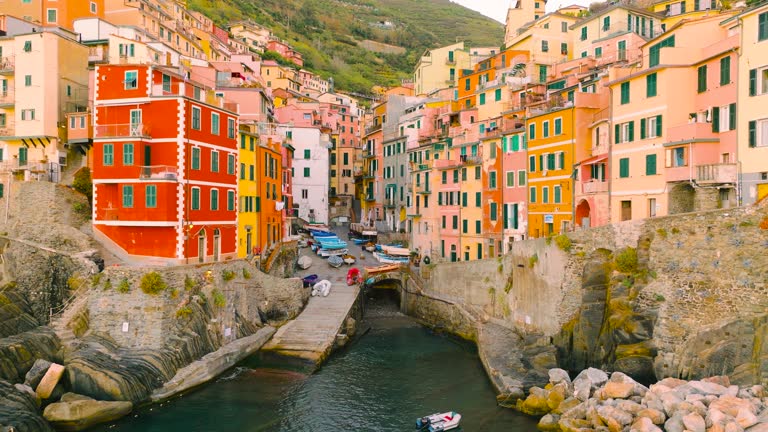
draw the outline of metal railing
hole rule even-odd
[[[365,131],[366,135],[369,134],[376,132],[382,129],[382,124],[377,124],[366,128]]]
[[[149,137],[150,135],[149,129],[147,125],[140,123],[132,123],[129,124],[96,125],[94,129],[95,133],[95,138],[118,137]]]
[[[139,178],[142,180],[163,181],[177,181],[177,167],[168,165],[157,165],[153,166],[140,166],[140,174]]]
[[[15,61],[14,57],[9,56],[0,58],[0,74],[7,74],[12,73],[15,69]]]
[[[477,154],[479,155],[460,155],[460,160],[461,164],[468,165],[481,164],[482,162],[482,155]]]
[[[13,91],[12,90],[8,90],[6,91],[0,91],[0,106],[7,106],[14,105],[15,103],[15,96]]]

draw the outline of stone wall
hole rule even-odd
[[[457,333],[467,334],[466,324],[453,319],[456,307],[469,312],[477,327],[491,321],[527,334],[547,336],[558,350],[558,363],[573,371],[591,366],[625,371],[645,381],[670,376],[694,379],[716,374],[727,374],[737,383],[768,383],[768,350],[765,343],[768,317],[768,206],[755,207],[686,214],[625,223],[576,232],[569,235],[514,243],[510,253],[499,259],[434,265],[424,287],[423,296],[446,300],[447,307],[425,299],[410,300],[413,314],[435,322],[442,320],[449,330],[454,320]]]

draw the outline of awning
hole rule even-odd
[[[44,148],[46,145],[51,143],[51,137],[45,136],[27,136],[23,137],[19,136],[15,136],[13,137],[7,137],[7,139],[16,139],[20,140],[25,147],[29,148],[31,146],[36,148],[38,144]]]
[[[607,159],[607,154],[602,154],[604,155],[600,155],[589,158],[581,162],[580,161],[580,165],[591,165],[602,161]]]

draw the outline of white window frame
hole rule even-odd
[[[220,114],[213,112],[211,114],[211,134],[216,135],[220,135],[221,125],[220,118]],[[214,125],[216,125],[216,127],[214,130]]]
[[[757,69],[757,82],[756,95],[763,95],[768,94],[768,66],[764,66]]]
[[[219,152],[216,150],[212,150],[211,153],[211,163],[210,168],[211,172],[216,173],[220,172],[219,166],[220,168],[220,163]],[[214,164],[214,159],[216,162],[215,166]]]
[[[656,132],[657,128],[657,116],[654,116],[646,118],[646,131],[645,135],[646,139],[657,138]]]
[[[46,11],[46,21],[49,23],[58,23],[58,12],[57,8],[47,8]],[[53,12],[54,14],[54,20],[50,20],[50,13]]]
[[[768,147],[768,118],[765,118],[756,120],[756,128],[755,132],[756,134],[756,138],[755,147]]]
[[[620,125],[620,134],[621,134],[620,138],[619,143],[629,142],[629,126],[630,122],[625,122]]]
[[[518,187],[522,187],[527,185],[527,170],[519,170],[517,173],[517,183]],[[522,174],[523,181],[522,182],[520,181],[521,177]]]
[[[555,152],[555,170],[561,170],[565,168],[561,164],[561,160],[564,164],[564,160],[563,158],[562,160],[560,155],[564,153],[563,151],[558,151],[560,152]]]
[[[127,90],[131,90],[138,89],[138,70],[129,70],[124,72],[124,89]],[[129,86],[130,81],[129,81],[128,77],[131,73],[135,74],[135,78],[133,81],[133,85]]]
[[[719,132],[724,132],[729,131],[730,109],[729,105],[719,106],[720,113],[719,114]]]
[[[562,187],[558,185],[554,185],[556,186],[553,186],[553,196],[552,196],[554,204],[558,204],[562,203]],[[559,189],[559,199],[557,199],[558,195],[558,194],[554,192]]]
[[[97,8],[97,4],[94,2],[90,2],[90,12],[94,14],[96,14],[98,13]]]

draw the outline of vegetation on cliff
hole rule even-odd
[[[500,23],[448,0],[259,0],[189,0],[189,7],[212,18],[217,25],[226,28],[229,22],[248,19],[268,27],[278,37],[285,40],[304,55],[304,68],[320,74],[324,78],[333,77],[338,89],[369,94],[373,85],[394,85],[401,79],[410,77],[415,64],[426,49],[450,44],[463,40],[474,46],[501,46],[503,39],[503,27]],[[363,48],[360,43],[367,40],[404,48],[405,54],[374,53]],[[267,57],[276,59],[273,54],[267,52]]]

